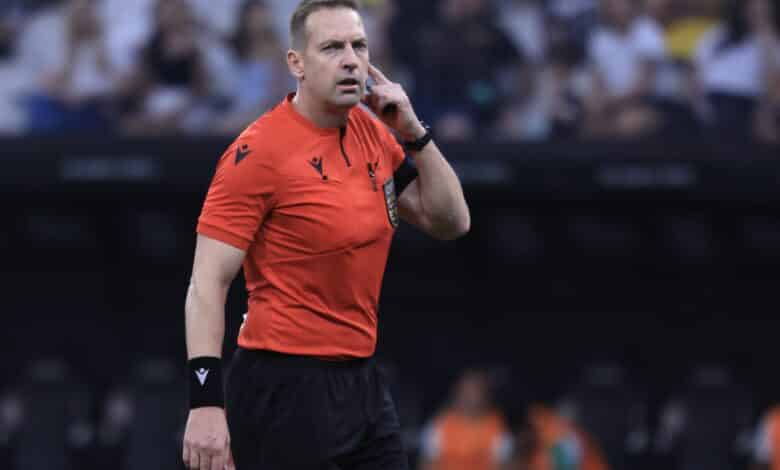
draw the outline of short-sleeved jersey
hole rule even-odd
[[[345,128],[320,129],[296,111],[291,95],[244,131],[221,157],[199,218],[197,232],[247,252],[243,267],[249,298],[248,311],[237,342],[241,347],[337,359],[369,357],[375,350],[380,289],[393,234],[398,222],[397,198],[394,175],[404,162],[404,152],[388,129],[367,111],[358,107],[351,109]]]

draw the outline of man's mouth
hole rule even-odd
[[[355,78],[348,78],[342,80],[337,83],[339,87],[342,91],[351,92],[356,92],[361,83]]]

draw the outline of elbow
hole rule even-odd
[[[470,217],[466,213],[466,216],[455,218],[446,224],[442,224],[439,229],[434,232],[434,237],[442,241],[454,241],[466,235],[470,231],[471,225]]]
[[[463,237],[468,234],[471,228],[471,221],[468,215],[461,218],[454,224],[452,232],[452,240],[454,240]]]

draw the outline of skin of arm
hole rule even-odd
[[[229,245],[202,235],[198,235],[196,245],[192,274],[185,304],[185,318],[188,359],[201,356],[221,357],[225,323],[224,318],[224,306],[229,288],[239,269],[245,256],[245,252]]]
[[[445,240],[454,240],[466,234],[470,228],[470,215],[459,179],[436,145],[432,142],[414,157],[418,171],[418,177],[404,190],[399,199],[400,214],[402,218],[436,239]]]
[[[412,155],[417,166],[418,176],[402,193],[399,198],[400,215],[405,220],[435,238],[443,240],[453,240],[466,234],[470,228],[470,214],[459,179],[436,145],[432,141],[420,151]],[[401,85],[390,81],[381,71],[371,65],[368,72],[376,84],[367,103],[389,127],[396,130],[404,141],[412,141],[420,138],[427,132],[415,114],[409,99]],[[394,105],[393,112],[383,112],[389,105]]]
[[[202,235],[198,235],[195,252],[193,270],[185,304],[185,322],[188,359],[204,356],[221,357],[224,332],[224,305],[229,288],[245,256],[245,252],[221,242]],[[212,406],[196,408],[190,411],[186,426],[183,445],[183,460],[187,468],[198,469],[222,470],[223,468],[234,469],[229,445],[230,441],[224,408]]]

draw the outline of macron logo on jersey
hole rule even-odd
[[[236,148],[235,157],[235,164],[237,165],[251,153],[251,149],[250,151],[248,144],[242,144],[241,146]]]
[[[204,386],[208,375],[210,370],[208,369],[201,368],[201,369],[195,371],[195,373],[199,382],[200,382],[201,386]]]
[[[313,157],[309,162],[312,167],[321,175],[319,176],[324,176],[323,161],[321,157]]]

